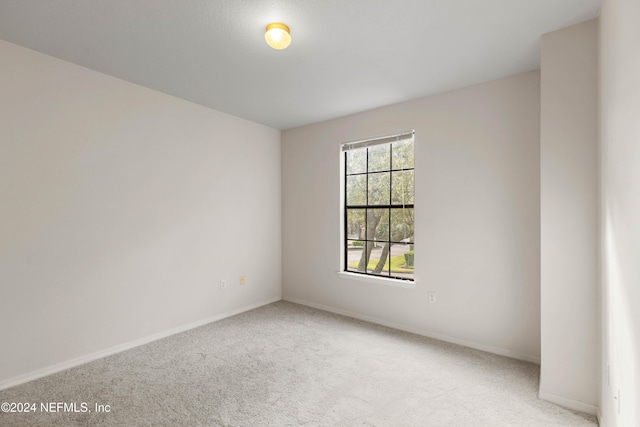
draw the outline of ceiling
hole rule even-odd
[[[597,17],[602,0],[225,0],[0,0],[0,39],[42,52],[124,80],[279,129],[287,129],[495,79],[539,68],[539,43],[541,34]],[[270,21],[281,21],[290,26],[293,41],[288,49],[279,52],[269,48],[264,41],[264,28]]]

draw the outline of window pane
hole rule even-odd
[[[356,175],[352,176],[346,176],[347,186],[346,190],[347,202],[347,206],[360,205],[366,205],[366,183],[367,175]]]
[[[394,170],[414,167],[414,153],[413,140],[407,140],[392,144],[392,165]]]
[[[392,242],[398,242],[413,243],[414,225],[414,210],[406,208],[404,209],[391,209],[391,228],[390,233]]]
[[[369,240],[382,241],[386,242],[389,241],[389,209],[386,208],[382,209],[368,209],[367,214],[367,227],[375,227],[374,231],[369,231]]]
[[[385,144],[383,145],[369,147],[368,159],[369,167],[368,172],[383,171],[390,170],[390,144]]]
[[[414,170],[409,171],[404,171],[392,172],[392,204],[414,204]]]
[[[365,173],[366,171],[366,154],[366,148],[357,149],[346,151],[346,174]]]
[[[366,231],[365,226],[365,209],[347,209],[347,226],[346,231],[347,235],[347,239],[358,240],[364,240]]]
[[[411,245],[407,244],[396,244],[391,245],[390,257],[391,273],[392,276],[414,279],[414,253]]]
[[[349,242],[347,248],[347,271],[360,271],[359,266],[362,256],[364,256],[365,243],[361,241],[354,242]],[[358,245],[362,243],[362,246]]]
[[[390,172],[385,172],[381,173],[377,173],[368,175],[368,205],[388,205],[390,202],[390,197],[389,193],[390,187]]]
[[[389,243],[376,243],[372,249],[370,258],[367,269],[367,272],[379,275],[389,276],[389,259],[388,255],[389,249]]]

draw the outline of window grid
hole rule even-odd
[[[344,152],[345,171],[344,182],[344,259],[345,271],[367,275],[413,281],[413,273],[409,278],[392,273],[391,246],[403,244],[410,247],[414,244],[413,240],[399,242],[392,240],[392,209],[414,209],[414,203],[393,204],[393,173],[399,173],[409,171],[414,171],[415,167],[393,169],[393,142],[387,146],[389,150],[389,169],[370,171],[370,160],[369,151],[371,147],[361,148],[366,151],[365,162],[365,172],[348,173],[349,167],[349,150]],[[357,240],[363,243],[364,271],[355,270],[349,267],[349,243],[355,240],[349,238],[348,223],[349,212],[357,209],[364,209],[364,239],[359,235]],[[389,174],[389,187],[388,204],[370,204],[369,177],[377,174]],[[370,256],[367,249],[369,244],[374,245],[378,244],[389,245],[388,253],[386,258],[387,271],[384,275],[384,266],[380,273],[376,273],[369,268]],[[348,204],[348,177],[365,175],[365,204]],[[371,234],[369,230],[369,213],[371,209],[386,210],[387,221],[386,240],[378,240],[375,229]]]

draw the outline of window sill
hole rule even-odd
[[[416,283],[414,280],[413,282],[391,278],[377,277],[375,276],[341,271],[336,273],[340,279],[344,279],[360,281],[365,282],[394,287],[409,289],[416,289]]]

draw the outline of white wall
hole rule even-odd
[[[602,326],[603,340],[601,397],[602,425],[606,427],[634,427],[640,425],[640,2],[636,0],[604,0],[600,20],[600,32],[601,84],[600,88],[601,116],[601,194],[603,283],[602,288]]]
[[[541,342],[541,397],[576,409],[595,413],[598,399],[599,334],[598,319],[598,156],[597,52],[598,20],[592,20],[568,28],[543,35],[541,42]]]
[[[283,297],[324,307],[376,321],[529,360],[540,360],[539,232],[539,72],[531,72],[508,78],[283,132],[282,154],[283,274]],[[417,289],[407,289],[338,278],[340,259],[340,142],[406,130],[416,130],[416,247],[415,258]],[[427,303],[427,291],[437,292],[437,303]]]
[[[0,262],[0,323],[3,327],[0,356],[0,385],[7,385],[61,363],[168,330],[281,297],[280,263],[280,132],[153,91],[0,41]],[[229,289],[220,291],[219,279],[228,278]],[[247,285],[239,287],[239,274],[247,274]]]

